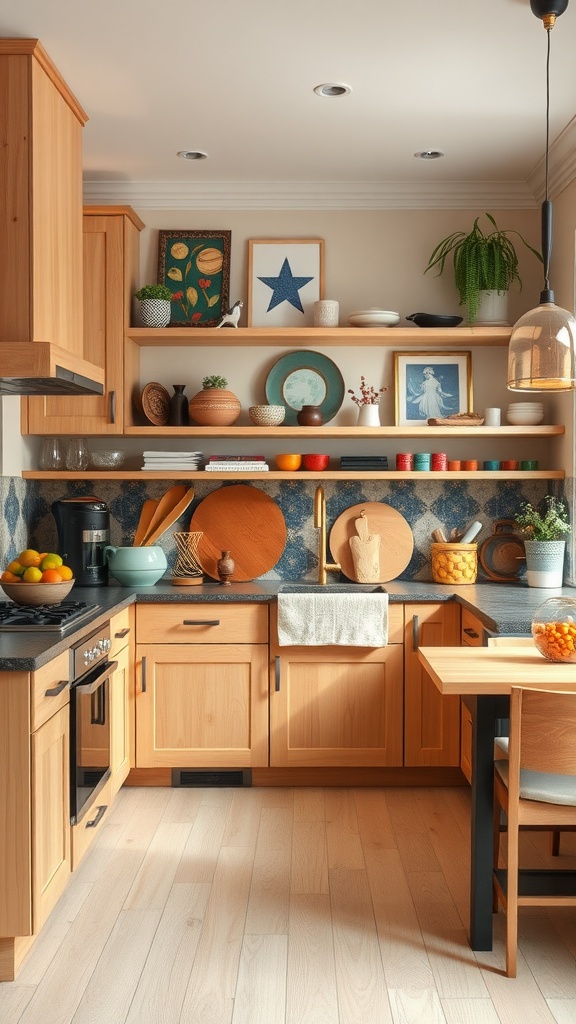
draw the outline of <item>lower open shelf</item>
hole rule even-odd
[[[184,471],[123,470],[117,471],[94,471],[89,469],[81,472],[65,471],[43,471],[29,470],[22,473],[23,479],[46,480],[173,480],[242,480],[300,480],[311,479],[334,480],[431,480],[475,480],[490,479],[499,480],[508,479],[515,480],[554,479],[561,480],[565,478],[565,472],[561,470],[509,471],[395,471],[357,471],[327,470],[319,472],[302,470],[294,471],[243,472],[237,471],[229,472],[199,471],[188,473]]]

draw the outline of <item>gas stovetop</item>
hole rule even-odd
[[[25,606],[17,605],[12,602],[0,602],[0,631],[50,631],[62,633],[75,626],[90,616],[98,609],[98,605],[77,601],[65,601],[57,605]]]

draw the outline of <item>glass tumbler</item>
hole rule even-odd
[[[78,471],[87,469],[89,462],[89,454],[86,440],[82,438],[71,438],[68,444],[65,463],[67,469],[73,471]]]
[[[50,437],[43,438],[40,455],[40,470],[57,470],[62,468],[64,464],[64,460],[61,443],[58,438]]]

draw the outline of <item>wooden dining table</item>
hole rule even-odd
[[[492,878],[494,739],[498,734],[502,719],[507,720],[509,712],[509,697],[513,686],[576,691],[576,664],[561,664],[546,660],[535,646],[510,646],[488,647],[420,647],[418,653],[419,660],[442,694],[462,696],[470,710],[472,718],[471,843],[469,939],[473,950],[492,950]]]

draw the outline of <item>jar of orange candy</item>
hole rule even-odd
[[[546,659],[556,662],[565,663],[576,663],[576,599],[564,597],[555,597],[547,600],[536,610],[532,623],[532,634],[536,647]]]

